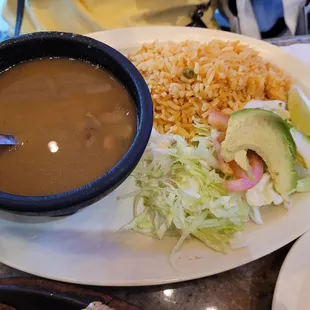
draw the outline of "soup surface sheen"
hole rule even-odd
[[[68,191],[84,185],[94,180],[112,168],[123,156],[130,146],[135,136],[137,123],[137,116],[135,104],[126,89],[107,72],[97,67],[81,61],[59,58],[28,61],[12,68],[0,75],[0,92],[1,102],[0,125],[0,133],[14,135],[21,145],[14,149],[5,147],[0,148],[0,191],[23,195],[48,195]]]

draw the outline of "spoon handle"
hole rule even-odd
[[[15,140],[14,136],[10,135],[1,135],[0,133],[0,145],[16,145],[19,143]]]

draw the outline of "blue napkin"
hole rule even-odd
[[[240,24],[240,27],[242,34],[257,38],[261,38],[260,32],[269,31],[275,23],[280,17],[284,17],[285,23],[293,36],[295,33],[299,14],[306,1],[307,0],[240,0],[236,0],[237,4],[238,16]]]

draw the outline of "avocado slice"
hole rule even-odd
[[[257,108],[253,109],[244,109],[233,113],[230,117],[225,139],[222,144],[221,149],[221,153],[223,157],[227,162],[232,161],[235,157],[236,152],[243,150],[253,150],[263,159],[274,182],[275,189],[282,197],[287,202],[289,194],[296,188],[297,178],[297,174],[295,169],[296,155],[296,146],[288,127],[283,119],[273,112]]]

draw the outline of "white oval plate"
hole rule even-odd
[[[249,244],[247,248],[236,250],[226,255],[212,251],[196,240],[186,241],[183,247],[174,257],[172,266],[169,262],[169,254],[176,241],[172,238],[166,238],[162,241],[131,232],[119,232],[119,228],[129,222],[133,215],[132,200],[117,201],[117,195],[130,191],[131,183],[128,179],[118,190],[99,202],[69,217],[57,219],[41,218],[30,218],[0,213],[0,261],[8,265],[27,272],[48,278],[69,282],[96,285],[126,286],[131,285],[149,285],[181,281],[207,276],[222,272],[250,262],[280,248],[298,237],[310,228],[310,195],[296,195],[293,200],[292,207],[289,211],[276,207],[266,209],[263,213],[264,225],[259,226],[249,223],[246,228],[246,237]],[[230,33],[194,28],[162,27],[148,27],[116,30],[93,34],[91,36],[108,44],[125,53],[136,48],[144,42],[149,42],[157,39],[178,41],[190,39],[204,42],[215,38],[226,40],[239,40],[256,48],[266,58],[283,68],[310,94],[310,69],[297,59],[279,48],[260,41]]]
[[[303,310],[310,309],[310,301],[309,297],[310,285],[310,230],[300,238],[294,245],[288,254],[282,266],[277,282],[273,300],[273,305],[272,310]]]

